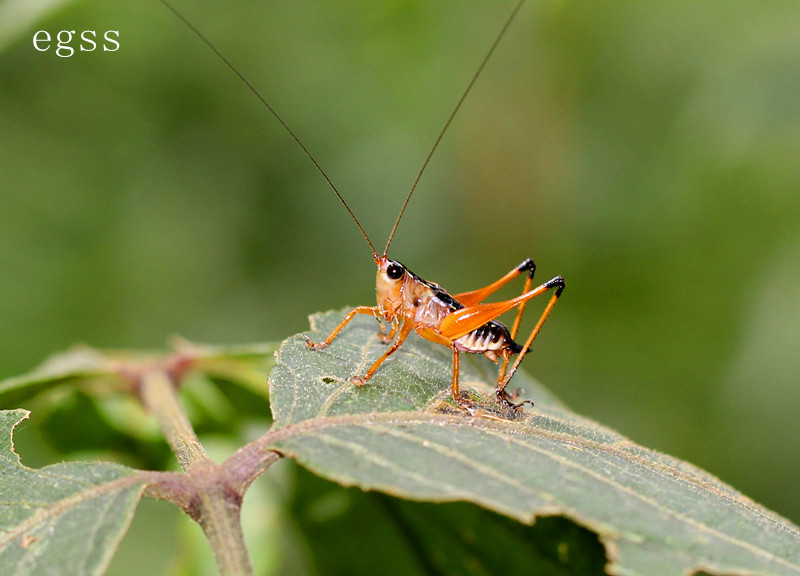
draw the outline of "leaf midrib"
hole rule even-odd
[[[69,510],[84,502],[92,500],[103,495],[121,491],[140,482],[140,490],[144,491],[147,482],[138,475],[133,474],[105,482],[99,485],[92,485],[68,497],[57,500],[39,508],[35,513],[7,531],[0,534],[0,550],[10,543],[13,539],[30,530],[50,518],[57,517]]]

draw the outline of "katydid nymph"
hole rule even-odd
[[[527,258],[495,282],[473,291],[451,295],[437,284],[425,280],[397,261],[389,258],[387,254],[398,226],[425,169],[456,114],[525,0],[518,2],[480,64],[439,134],[402,205],[382,253],[378,252],[345,199],[311,153],[268,102],[234,66],[190,23],[164,0],[161,1],[204,41],[263,104],[299,146],[325,180],[352,219],[369,246],[377,269],[376,289],[377,306],[357,306],[349,312],[335,329],[322,341],[314,342],[306,336],[307,345],[314,350],[324,349],[332,343],[357,314],[373,315],[380,323],[380,338],[389,348],[362,374],[352,375],[350,383],[360,386],[366,384],[389,357],[402,346],[412,331],[423,338],[450,348],[453,355],[451,388],[452,396],[457,405],[471,414],[480,413],[459,387],[460,353],[482,354],[500,365],[495,392],[496,401],[505,409],[518,412],[524,403],[516,404],[506,388],[565,288],[564,278],[558,276],[534,287],[533,278],[536,267],[532,259]],[[549,292],[550,299],[528,337],[521,344],[515,340],[526,305],[530,299]],[[523,273],[525,277],[522,293],[514,299],[484,304],[483,300]],[[516,317],[510,329],[495,319],[516,308]]]

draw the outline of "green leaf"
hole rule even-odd
[[[7,408],[19,407],[20,403],[40,393],[62,386],[80,383],[84,384],[99,379],[106,379],[115,377],[113,367],[105,356],[99,351],[86,347],[78,347],[71,350],[50,357],[44,363],[28,374],[5,379],[0,382],[0,406]]]
[[[137,478],[133,470],[112,463],[63,463],[35,470],[23,466],[13,448],[12,431],[29,414],[23,410],[0,411],[0,565],[3,573],[17,576],[42,574],[67,576],[101,574],[105,571],[132,518],[144,488],[142,480]]]
[[[101,390],[127,388],[123,366],[143,368],[155,362],[181,358],[190,363],[193,370],[213,378],[230,381],[263,397],[268,397],[265,375],[273,363],[273,354],[278,347],[277,343],[219,346],[192,343],[176,337],[171,344],[172,351],[156,352],[138,352],[127,350],[101,350],[82,346],[54,355],[28,374],[0,380],[0,406],[7,408],[19,407],[21,403],[41,393],[60,387],[97,388]]]
[[[518,372],[511,385],[524,387],[536,405],[517,418],[503,418],[490,401],[497,368],[483,358],[462,362],[461,387],[471,392],[489,417],[470,416],[454,406],[449,397],[451,359],[449,350],[412,336],[367,385],[359,388],[348,383],[349,376],[362,373],[385,349],[378,339],[375,320],[358,316],[327,349],[312,351],[299,336],[288,339],[277,354],[277,364],[270,377],[271,404],[276,425],[274,448],[295,458],[316,473],[344,484],[418,500],[439,501],[469,501],[531,524],[538,515],[563,515],[597,533],[605,546],[613,574],[678,575],[701,569],[711,572],[785,575],[800,575],[800,533],[795,525],[753,502],[709,474],[689,464],[639,446],[611,430],[569,411],[533,379]],[[342,312],[312,317],[312,340],[323,339],[342,318]]]
[[[477,575],[501,574],[534,576],[605,575],[606,552],[595,534],[562,517],[542,517],[532,527],[467,503],[438,503],[414,502],[390,497],[380,493],[341,488],[304,470],[295,472],[297,485],[293,516],[302,535],[310,542],[324,542],[325,546],[313,545],[308,547],[320,576],[341,574],[366,575],[386,573],[386,555],[378,553],[341,554],[357,541],[359,550],[382,551],[391,542],[391,576],[416,576],[420,574]]]

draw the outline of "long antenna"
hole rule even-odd
[[[419,182],[432,157],[443,137],[460,108],[482,71],[525,1],[526,0],[520,0],[510,15],[475,73],[469,83],[436,139],[434,144],[426,158],[403,204],[389,236],[383,254],[386,255],[400,221]]]
[[[374,257],[378,259],[378,254],[364,229],[349,206],[332,181],[300,139],[283,120],[276,111],[262,95],[232,63],[187,19],[165,0],[159,0],[201,40],[205,43],[263,104],[302,150],[326,181],[352,218],[371,249]]]

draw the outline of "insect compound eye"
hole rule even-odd
[[[401,278],[404,273],[404,269],[400,264],[396,263],[391,263],[387,268],[386,273],[389,278],[393,280],[397,280]]]

